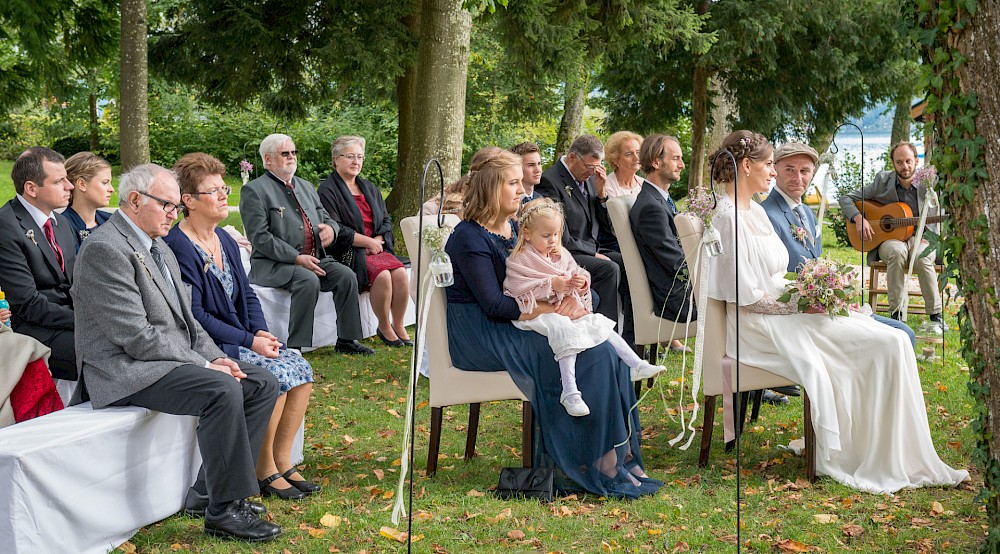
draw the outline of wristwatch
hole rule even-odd
[[[599,203],[604,204],[608,201],[609,197],[607,196],[603,196],[605,197],[599,197],[597,198],[599,202]]]

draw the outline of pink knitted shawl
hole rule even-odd
[[[506,262],[506,277],[503,283],[505,294],[516,300],[522,313],[529,313],[537,307],[537,300],[543,300],[554,305],[568,295],[574,298],[588,311],[592,311],[591,293],[589,289],[590,273],[578,265],[568,251],[563,247],[558,261],[542,254],[529,244],[525,244],[521,252],[509,257]],[[588,287],[586,293],[581,295],[575,290],[567,292],[555,292],[550,284],[553,277],[571,277],[575,275],[582,275],[587,279]]]

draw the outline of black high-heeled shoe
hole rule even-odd
[[[405,346],[404,341],[400,339],[392,340],[387,339],[381,332],[380,329],[377,329],[377,336],[382,340],[385,345],[393,347],[400,347]]]
[[[286,481],[306,495],[321,491],[321,486],[306,480],[293,480],[290,476],[297,471],[295,467],[292,467],[281,475]]]
[[[280,489],[270,486],[274,481],[283,477],[280,473],[276,473],[263,480],[258,481],[261,497],[276,496],[285,500],[295,500],[304,498],[307,494],[294,485],[286,489]]]

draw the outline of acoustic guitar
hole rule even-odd
[[[850,244],[856,249],[863,252],[868,252],[875,249],[887,240],[893,240],[906,241],[915,233],[915,227],[919,222],[919,217],[914,217],[911,208],[905,203],[901,202],[889,203],[884,205],[873,201],[866,200],[854,202],[857,208],[873,229],[873,239],[863,241],[857,230],[857,225],[850,221],[845,222]],[[925,224],[929,225],[947,220],[946,214],[936,216],[927,216]]]

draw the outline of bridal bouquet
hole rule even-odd
[[[857,293],[855,282],[855,270],[852,266],[834,261],[828,258],[807,260],[802,266],[798,273],[787,273],[786,278],[793,280],[778,299],[779,302],[789,302],[797,296],[797,307],[801,313],[812,307],[829,314],[831,318],[837,315],[847,316],[849,306]]]

